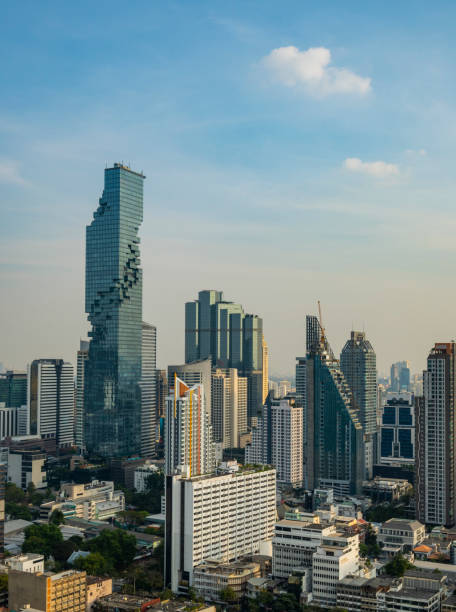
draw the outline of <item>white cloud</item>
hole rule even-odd
[[[427,153],[426,149],[422,148],[420,149],[407,149],[406,152],[407,154],[412,155],[426,156],[427,154]]]
[[[347,93],[366,94],[371,90],[371,79],[360,76],[345,68],[337,68],[329,65],[331,61],[331,53],[329,49],[322,47],[314,47],[301,52],[295,45],[273,49],[263,60],[264,64],[280,82],[289,87],[304,86],[314,94],[325,95],[340,93]]]
[[[10,160],[0,159],[0,183],[10,183],[20,185],[24,185],[26,182],[20,174],[19,169],[19,164],[16,162]]]
[[[382,161],[368,162],[364,162],[358,158],[347,158],[344,162],[344,168],[350,171],[362,173],[379,178],[385,178],[399,175],[399,169],[397,165]]]

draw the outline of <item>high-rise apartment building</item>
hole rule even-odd
[[[193,362],[179,365],[168,365],[168,390],[174,389],[174,380],[176,376],[185,382],[190,387],[199,384],[203,386],[205,398],[205,407],[211,419],[211,408],[212,404],[211,389],[212,363],[210,359],[204,359]]]
[[[222,291],[206,290],[199,292],[198,299],[185,305],[185,362],[189,363],[201,360],[210,359],[213,366],[220,368],[238,368],[240,375],[248,377],[248,416],[249,422],[262,406],[263,397],[263,323],[261,318],[256,315],[245,314],[242,306],[236,303],[224,301]]]
[[[39,572],[33,573],[10,569],[8,573],[8,579],[9,609],[14,610],[20,610],[28,607],[45,612],[86,612],[86,573],[73,570],[69,570],[57,573],[47,572],[43,573]]]
[[[166,401],[165,436],[165,474],[174,474],[178,466],[187,466],[190,475],[194,476],[212,472],[215,466],[215,450],[209,417],[205,408],[205,399],[203,385],[199,384],[190,387],[175,375],[172,389]]]
[[[263,392],[262,401],[264,405],[264,403],[268,394],[269,390],[269,351],[268,346],[265,340],[263,335],[262,345],[263,353],[262,357],[263,363],[263,370],[262,374],[263,378]]]
[[[454,342],[435,344],[427,359],[427,369],[423,375],[424,400],[417,403],[417,425],[418,459],[417,463],[418,479],[417,502],[418,520],[428,524],[451,526],[455,525],[456,507],[456,461],[455,401],[455,374],[456,369],[455,350],[456,346]]]
[[[170,585],[174,593],[185,592],[193,585],[193,569],[206,559],[217,559],[223,562],[233,561],[244,555],[262,552],[262,544],[270,545],[273,536],[276,517],[276,473],[274,469],[266,468],[244,469],[236,464],[228,467],[234,471],[221,474],[211,474],[189,478],[184,475],[166,476],[166,521],[165,544],[165,585]]]
[[[341,494],[352,493],[360,493],[365,473],[364,466],[364,448],[362,418],[344,374],[328,343],[324,330],[320,330],[317,318],[311,316],[306,318],[306,333],[307,353],[305,361],[299,357],[297,375],[297,395],[303,399],[304,411],[305,452],[306,460],[304,477],[306,486],[310,488],[332,488]]]
[[[275,400],[269,396],[264,405],[256,427],[252,431],[252,442],[245,447],[245,458],[247,463],[271,465],[275,467],[277,472],[277,482],[294,486],[302,486],[303,476],[303,407],[295,404],[292,400],[286,399]]]
[[[371,343],[367,340],[364,332],[352,331],[350,339],[346,343],[342,350],[340,358],[340,367],[351,390],[355,409],[359,409],[364,436],[364,455],[365,477],[371,480],[373,473],[373,466],[376,454],[377,434],[377,384],[376,355]]]
[[[27,404],[27,376],[26,372],[11,370],[4,373],[0,373],[0,403],[5,403],[6,407],[19,407]]]
[[[143,217],[143,188],[144,176],[117,162],[114,167],[105,169],[103,193],[93,219],[86,232],[86,310],[91,326],[89,356],[85,364],[85,447],[88,452],[107,457],[118,457],[139,454],[141,445],[141,392],[140,388],[142,340],[142,271],[140,267],[140,259],[138,231]]]
[[[39,435],[43,438],[55,438],[56,442],[59,447],[71,446],[74,442],[74,410],[75,402],[74,373],[72,364],[66,362],[62,359],[38,359],[33,361],[29,367],[28,376],[28,396],[29,426],[31,435]]]
[[[85,363],[88,358],[89,346],[90,342],[81,340],[80,343],[80,348],[77,354],[76,390],[76,404],[75,427],[75,443],[80,449],[84,449],[84,377]]]
[[[211,418],[214,441],[222,444],[222,448],[236,448],[241,446],[240,435],[247,433],[247,378],[238,376],[238,370],[234,368],[229,369],[216,369],[212,377],[212,388],[211,392],[212,402]]]
[[[141,393],[141,446],[140,453],[142,457],[150,458],[155,455],[156,429],[157,374],[156,363],[156,327],[144,322],[142,324],[142,346],[141,379],[140,383]]]

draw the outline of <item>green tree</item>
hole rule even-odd
[[[62,540],[61,542],[57,542],[54,546],[52,553],[52,555],[56,561],[63,564],[67,562],[68,559],[73,552],[79,548],[70,540]]]
[[[84,557],[79,557],[73,562],[73,567],[82,571],[86,571],[88,575],[95,576],[99,576],[104,575],[108,573],[108,564],[105,558],[98,552],[91,552],[88,556]]]
[[[396,577],[402,577],[407,569],[414,567],[401,553],[395,555],[391,561],[385,565],[385,571],[388,575]]]
[[[9,482],[6,484],[5,495],[5,501],[14,503],[21,504],[25,503],[25,494],[23,490],[15,485],[14,483]]]
[[[220,599],[225,602],[229,603],[233,602],[237,600],[237,597],[235,592],[232,588],[228,586],[220,591]]]
[[[34,525],[36,524],[28,526],[25,530],[25,537],[22,549],[23,552],[32,552],[42,554],[47,558],[51,556],[57,544],[63,541],[63,537],[61,531],[55,524]]]
[[[112,530],[104,529],[99,536],[87,542],[84,546],[91,552],[98,552],[106,559],[108,566],[118,571],[126,569],[131,563],[136,553],[136,538],[132,535],[120,529]]]
[[[30,510],[27,506],[19,504],[12,502],[6,502],[5,507],[6,514],[10,516],[13,519],[22,519],[30,522],[33,518],[32,512]]]
[[[8,591],[8,575],[6,574],[0,574],[0,592],[2,592],[3,593]]]
[[[49,519],[49,523],[53,524],[58,526],[65,523],[65,519],[62,511],[58,509],[57,509],[52,512],[52,513]]]

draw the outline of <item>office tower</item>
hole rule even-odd
[[[0,403],[0,440],[4,439],[4,438],[18,435],[18,408],[7,408],[4,404]]]
[[[80,348],[77,354],[76,394],[76,405],[75,428],[75,443],[80,449],[84,449],[84,377],[85,363],[88,358],[89,348],[89,342],[81,340],[80,343]]]
[[[414,485],[415,491],[416,513],[416,517],[420,522],[425,523],[426,509],[426,459],[425,461],[426,444],[425,401],[424,396],[417,396],[414,398],[415,418],[415,481]]]
[[[269,390],[269,364],[268,366],[269,358],[269,353],[268,346],[265,340],[263,335],[262,345],[263,353],[262,357],[263,363],[263,370],[262,374],[263,380],[263,394],[262,401],[264,405],[264,403],[268,394]]]
[[[156,387],[157,381],[156,358],[156,327],[144,322],[142,324],[142,346],[141,379],[140,383],[141,393],[141,446],[140,453],[142,457],[150,458],[155,455],[156,427],[156,408],[157,392]]]
[[[328,343],[324,330],[320,330],[320,337],[317,342],[316,317],[306,317],[306,337],[308,350],[305,361],[305,385],[302,379],[297,387],[297,394],[305,394],[304,404],[305,408],[304,430],[307,438],[305,442],[306,464],[305,483],[308,488],[332,488],[340,494],[360,493],[364,476],[364,450],[361,414],[354,401],[352,393],[343,372]],[[300,374],[304,375],[303,366],[300,362]]]
[[[178,466],[185,466],[191,475],[195,476],[213,471],[215,464],[215,450],[209,418],[205,406],[204,385],[198,384],[191,387],[175,375],[172,387],[166,401],[165,436],[165,474],[174,474]]]
[[[105,169],[103,193],[93,219],[86,231],[86,311],[91,325],[89,355],[85,365],[85,446],[88,453],[106,457],[118,457],[138,454],[140,450],[141,434],[141,393],[139,384],[141,379],[142,319],[142,273],[140,262],[138,230],[143,218],[143,174],[135,172],[117,162],[114,167]]]
[[[252,417],[256,415],[262,404],[263,398],[263,323],[261,318],[256,315],[246,314],[240,304],[224,301],[222,292],[213,290],[199,291],[198,299],[185,305],[185,358],[186,364],[200,360],[210,359],[213,367],[225,368],[237,368],[241,376],[246,376],[248,380],[248,418],[250,423]]]
[[[168,366],[168,388],[169,390],[174,388],[174,380],[176,376],[185,382],[190,387],[199,384],[203,386],[205,398],[205,408],[211,419],[211,408],[212,404],[211,391],[211,385],[212,367],[210,359],[205,359],[194,362],[178,365],[172,365]]]
[[[0,403],[5,403],[6,407],[19,407],[27,404],[27,374],[24,372],[11,370],[4,373],[0,373]]]
[[[406,391],[410,391],[410,365],[408,361],[403,361],[392,364],[390,373],[391,377],[390,381],[391,391],[397,392]]]
[[[251,469],[243,468],[234,462],[227,462],[228,473],[203,475],[189,478],[185,474],[166,477],[165,581],[165,586],[170,585],[174,592],[185,592],[194,582],[193,569],[206,559],[217,559],[224,562],[246,555],[263,552],[263,546],[269,546],[273,536],[276,513],[276,470],[260,467]]]
[[[352,331],[350,339],[346,343],[342,350],[340,360],[340,367],[350,387],[354,404],[353,409],[359,409],[364,436],[364,450],[365,478],[372,479],[374,459],[376,453],[377,431],[377,384],[376,355],[371,343],[367,340],[364,332]]]
[[[0,552],[4,552],[4,535],[5,513],[5,495],[7,476],[7,463],[3,462],[0,462]]]
[[[9,569],[8,577],[9,609],[18,610],[30,608],[44,612],[86,612],[86,573],[74,570],[68,570],[57,573],[47,572],[40,572],[32,573]]]
[[[247,378],[238,376],[238,370],[234,368],[229,369],[216,369],[212,377],[212,388],[211,392],[212,400],[212,405],[211,416],[214,441],[221,443],[223,448],[236,448],[241,446],[240,435],[247,433]]]
[[[57,446],[62,447],[71,446],[74,442],[74,375],[73,366],[62,359],[38,359],[33,361],[29,367],[28,376],[28,398],[30,431],[30,435],[39,435],[43,438],[55,438]]]
[[[455,342],[437,343],[431,350],[427,360],[427,369],[423,375],[424,401],[418,408],[417,422],[419,449],[418,469],[422,472],[419,479],[418,501],[419,520],[428,524],[451,526],[455,525],[456,496],[455,485],[456,434],[455,427]]]
[[[415,460],[415,414],[414,403],[410,393],[408,398],[394,398],[386,400],[382,408],[382,421],[380,434],[381,438],[380,451],[380,463],[391,465],[413,465]]]
[[[252,442],[246,446],[245,453],[246,463],[273,465],[276,469],[278,482],[286,485],[301,486],[303,479],[303,406],[296,405],[293,400],[283,399],[274,400],[272,397],[268,397],[262,410],[262,415],[258,417],[257,426],[252,429]]]

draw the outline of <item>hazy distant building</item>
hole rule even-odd
[[[256,315],[245,314],[242,306],[236,303],[224,301],[222,291],[206,290],[199,292],[197,300],[185,304],[185,363],[191,363],[196,361],[210,359],[213,367],[224,368],[236,368],[241,375],[248,377],[248,418],[250,423],[251,418],[256,415],[262,404],[264,391],[263,384],[263,323],[261,318]]]
[[[241,446],[240,435],[247,433],[247,379],[238,375],[238,371],[234,368],[228,369],[216,369],[212,377],[212,388],[211,392],[212,402],[211,418],[212,424],[214,441],[221,443],[223,448],[233,448]]]
[[[141,379],[142,319],[142,271],[140,267],[140,258],[138,230],[143,218],[143,188],[144,176],[117,162],[114,167],[105,169],[104,189],[92,222],[86,229],[86,310],[91,326],[89,356],[85,364],[85,407],[84,411],[85,445],[87,452],[105,457],[118,457],[139,454],[141,444],[141,392],[139,383]]]
[[[455,445],[456,435],[455,424],[456,400],[455,396],[456,390],[455,380],[456,370],[455,350],[456,346],[454,342],[435,344],[427,359],[427,369],[423,374],[424,400],[417,402],[417,430],[418,456],[417,467],[418,477],[417,500],[418,520],[427,524],[453,526],[456,521],[456,482]]]
[[[150,458],[155,455],[156,429],[157,374],[156,363],[156,348],[157,334],[156,327],[143,321],[142,326],[142,347],[141,370],[141,379],[140,383],[141,393],[141,444],[140,453],[142,457]]]
[[[340,367],[352,392],[352,399],[355,409],[359,409],[364,438],[364,452],[365,478],[372,478],[374,460],[376,455],[377,429],[377,384],[376,355],[371,343],[367,340],[364,332],[352,331],[350,339],[346,343],[342,350],[340,360]]]
[[[214,471],[215,463],[215,449],[209,416],[205,408],[205,396],[203,387],[200,383],[191,387],[175,375],[174,382],[166,401],[165,436],[165,474],[174,474],[178,466],[187,466],[190,477]]]
[[[28,380],[28,398],[29,426],[31,435],[39,435],[43,438],[55,438],[57,445],[61,447],[74,445],[74,410],[75,402],[74,373],[72,364],[66,362],[62,359],[38,359],[33,361],[29,367]]]
[[[262,344],[263,354],[262,358],[263,362],[263,373],[262,371],[263,379],[263,393],[262,402],[264,403],[268,394],[269,390],[269,351],[268,346],[265,340],[263,334]]]
[[[406,391],[410,391],[410,383],[411,379],[410,370],[410,365],[408,361],[403,361],[392,364],[390,372],[390,382],[391,390],[395,392]]]
[[[85,363],[88,358],[89,346],[90,342],[81,340],[80,343],[80,348],[77,354],[76,392],[76,404],[75,427],[75,444],[82,449],[84,448],[84,375]]]
[[[0,403],[5,403],[6,407],[19,407],[27,404],[27,376],[26,372],[11,370],[4,373],[0,373]]]

